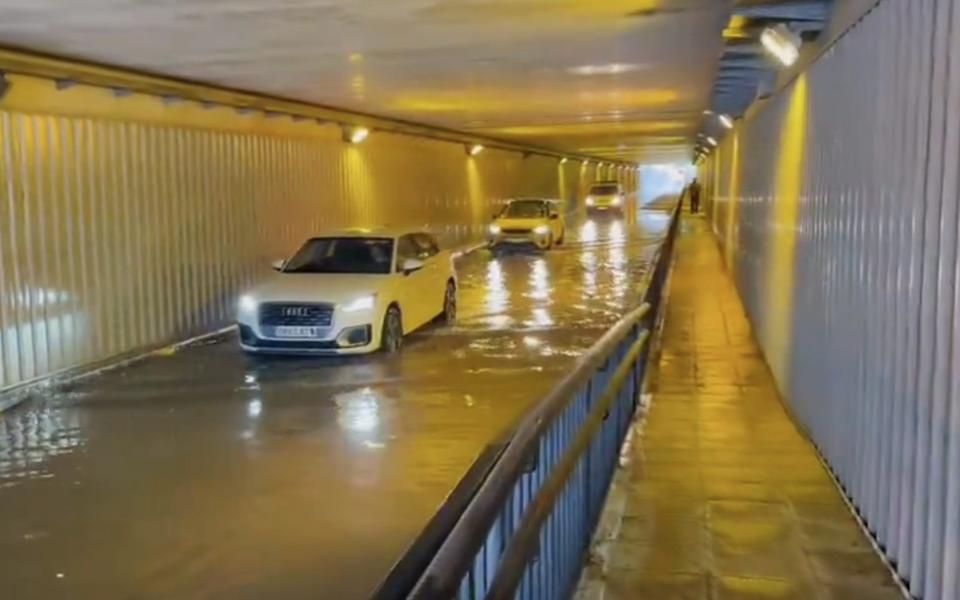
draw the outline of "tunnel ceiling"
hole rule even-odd
[[[0,44],[436,125],[573,152],[631,160],[686,159],[711,92],[723,43],[722,33],[735,4],[724,0],[272,0],[0,0]]]

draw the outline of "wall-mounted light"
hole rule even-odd
[[[582,162],[582,164],[585,168],[586,167],[590,165],[590,160],[586,159],[585,158]]]
[[[714,147],[718,144],[717,140],[713,137],[708,135],[705,139],[707,143]]]
[[[370,129],[363,127],[342,126],[342,136],[344,141],[353,144],[358,144],[366,140],[370,133]]]
[[[472,144],[466,146],[466,151],[469,156],[476,156],[484,151],[484,146],[480,144]]]
[[[559,162],[560,165],[563,165],[567,163],[568,162],[568,158],[564,157],[562,157]]]
[[[732,129],[734,125],[733,119],[729,115],[725,114],[721,114],[717,117],[719,121],[724,128],[728,129]]]
[[[783,65],[787,67],[792,66],[797,60],[799,56],[799,49],[802,42],[798,36],[781,23],[773,27],[768,27],[764,29],[760,37],[760,40],[765,49]]]

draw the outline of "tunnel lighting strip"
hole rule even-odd
[[[3,73],[12,73],[52,80],[57,90],[66,90],[79,85],[84,85],[106,89],[122,96],[139,93],[157,97],[167,104],[181,102],[195,102],[208,109],[216,106],[231,107],[239,114],[252,114],[258,112],[275,116],[287,116],[296,121],[314,120],[318,125],[335,124],[341,127],[364,128],[370,133],[382,132],[406,135],[446,142],[483,146],[487,149],[495,149],[541,156],[561,160],[568,157],[589,160],[582,155],[569,155],[543,148],[526,146],[497,139],[466,135],[457,131],[405,121],[339,109],[239,90],[216,87],[191,81],[119,69],[94,63],[76,62],[48,55],[0,48],[0,99],[10,84],[3,85]],[[640,163],[624,163],[628,166],[638,169]]]

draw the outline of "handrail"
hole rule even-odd
[[[662,299],[667,284],[680,211],[675,205],[666,237],[653,256],[653,267],[642,277],[643,304],[620,319],[576,361],[568,373],[518,421],[508,438],[497,443],[499,452],[494,463],[485,467],[481,482],[471,477],[470,499],[458,499],[459,518],[450,526],[450,513],[444,518],[447,536],[438,540],[444,529],[438,527],[431,539],[435,554],[424,566],[425,553],[419,552],[420,576],[407,598],[426,600],[455,597],[467,600],[539,597],[562,598],[570,593],[582,566],[583,554],[600,513],[617,460],[619,449],[636,409],[647,359],[662,321]],[[391,598],[403,596],[397,589]],[[405,582],[416,567],[410,567]]]
[[[648,311],[651,306],[644,304],[624,317],[601,337],[576,363],[569,373],[522,419],[497,464],[491,471],[472,502],[467,508],[440,551],[425,572],[422,580],[413,591],[409,598],[420,600],[430,600],[449,597],[455,592],[463,573],[468,567],[473,555],[483,543],[483,533],[492,525],[502,504],[527,463],[528,457],[539,442],[540,436],[569,401],[572,394],[588,380],[598,366],[605,361],[610,351]]]
[[[505,600],[512,598],[522,576],[525,565],[524,558],[533,552],[541,526],[549,514],[578,461],[584,453],[604,420],[624,381],[629,374],[649,338],[649,331],[645,330],[631,347],[602,394],[600,401],[594,406],[586,422],[582,425],[572,446],[565,453],[533,501],[503,555],[502,561],[503,567],[498,571],[487,597],[488,599]]]

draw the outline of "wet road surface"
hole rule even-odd
[[[668,222],[668,214],[648,210],[630,224],[611,218],[571,223],[566,246],[547,253],[478,251],[461,260],[460,318],[454,328],[432,327],[412,335],[398,357],[252,359],[239,352],[234,339],[197,345],[75,383],[0,416],[0,595],[9,599],[365,598],[373,591],[490,439],[507,429],[610,324],[640,300],[639,284]]]

